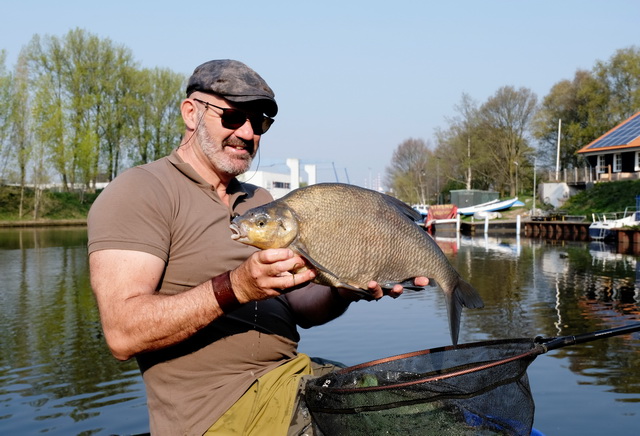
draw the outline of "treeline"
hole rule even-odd
[[[0,178],[5,183],[18,184],[23,192],[27,184],[38,194],[49,182],[61,180],[63,191],[91,189],[97,181],[110,181],[125,167],[150,161],[167,154],[179,142],[183,129],[178,105],[182,98],[186,77],[166,69],[156,68],[152,69],[140,68],[129,49],[80,29],[75,29],[61,37],[36,35],[21,51],[14,69],[10,71],[6,69],[6,52],[0,50]],[[31,213],[37,219],[39,202],[36,194]],[[20,216],[30,212],[23,209],[23,195],[20,197]]]
[[[397,147],[386,173],[388,185],[398,197],[409,203],[436,203],[442,194],[453,189],[492,189],[503,195],[514,196],[523,191],[532,192],[534,168],[556,168],[558,134],[560,130],[560,169],[570,169],[588,165],[575,152],[640,110],[640,49],[636,46],[619,50],[606,62],[600,61],[590,70],[577,70],[573,79],[557,82],[541,102],[529,88],[501,87],[481,105],[465,93],[455,108],[456,115],[447,121],[448,125],[436,132],[434,142],[412,138],[406,140]]]

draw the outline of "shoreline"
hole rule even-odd
[[[83,219],[61,219],[51,220],[47,219],[33,220],[7,221],[0,221],[0,228],[39,227],[73,226],[86,226],[87,222],[87,218]]]

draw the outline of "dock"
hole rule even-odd
[[[583,241],[587,242],[591,240],[589,236],[589,228],[590,222],[568,220],[564,221],[553,220],[545,221],[525,219],[521,220],[501,220],[466,222],[468,221],[447,220],[443,223],[435,222],[431,229],[431,235],[447,237],[456,235],[456,229],[459,228],[459,232],[466,236],[498,235],[511,236],[522,236],[537,239]],[[615,237],[607,243],[617,246],[617,252],[636,255],[640,255],[640,231],[632,229],[614,229]]]
[[[523,226],[524,232],[524,236],[534,238],[583,241],[589,241],[589,222],[565,221],[525,221]]]

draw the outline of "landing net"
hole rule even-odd
[[[474,343],[419,351],[373,361],[350,367],[310,380],[306,387],[305,397],[306,405],[312,415],[317,435],[435,435],[529,435],[532,431],[534,404],[526,371],[531,362],[548,349],[534,339],[510,339]]]

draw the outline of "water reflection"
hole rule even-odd
[[[86,248],[86,228],[60,228],[56,229],[17,229],[0,231],[0,262],[3,280],[3,291],[0,295],[0,340],[3,352],[0,358],[0,427],[15,434],[33,434],[44,431],[56,434],[95,434],[103,430],[113,430],[113,422],[101,418],[112,404],[121,404],[117,408],[123,421],[131,421],[126,431],[137,425],[142,432],[146,426],[146,411],[133,415],[130,410],[144,408],[144,394],[137,369],[133,362],[121,363],[110,357],[103,340],[97,312],[89,284]]]
[[[144,390],[135,362],[121,363],[112,358],[106,347],[89,285],[85,228],[0,229],[0,276],[3,280],[0,295],[0,421],[1,434],[101,435],[142,433],[148,430]],[[455,267],[478,289],[487,306],[481,310],[465,310],[461,330],[461,342],[508,338],[577,334],[640,322],[640,284],[637,257],[620,254],[607,245],[525,239],[480,237],[438,240]],[[640,335],[634,334],[563,348],[538,357],[529,370],[536,407],[535,427],[549,434],[634,434],[640,425]],[[302,331],[301,351],[351,364],[396,354],[450,343],[444,301],[437,290],[423,292],[408,292],[397,300],[355,303],[345,316],[322,327]]]

